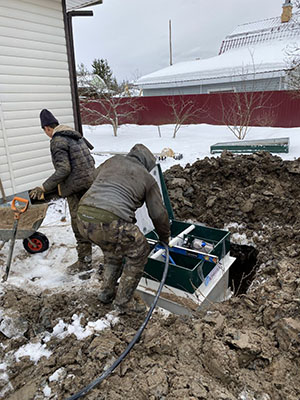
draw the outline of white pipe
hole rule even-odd
[[[192,231],[195,227],[193,224],[191,225],[171,240],[168,245],[171,247],[175,245],[179,242],[184,239],[184,235],[186,235]],[[149,258],[154,259],[156,259],[164,253],[166,251],[163,249],[161,249],[156,252]]]
[[[10,179],[10,181],[12,188],[14,194],[16,191],[15,179],[14,174],[12,162],[9,148],[7,134],[5,126],[4,114],[3,112],[1,100],[0,101],[0,120],[2,128],[4,143],[5,150],[7,159],[7,163],[9,171]]]

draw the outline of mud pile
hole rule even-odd
[[[158,313],[153,316],[139,342],[112,375],[85,397],[90,400],[116,400],[120,399],[155,400],[161,399],[220,400],[300,400],[300,261],[299,257],[300,225],[299,187],[300,173],[300,160],[286,161],[266,153],[235,157],[225,152],[221,157],[201,160],[184,168],[176,165],[164,174],[176,219],[191,220],[222,228],[227,225],[232,232],[233,240],[243,237],[258,250],[258,271],[246,295],[233,297],[222,304],[212,304],[209,312],[196,314],[193,319],[174,316],[164,317]],[[101,374],[121,353],[133,337],[144,317],[126,316],[110,328],[79,341],[73,333],[62,340],[54,336],[47,343],[42,340],[44,332],[52,330],[60,318],[70,323],[74,314],[83,314],[81,322],[83,327],[110,312],[110,306],[99,306],[96,288],[69,293],[40,293],[35,295],[7,286],[0,299],[1,310],[17,314],[21,336],[10,338],[1,333],[0,360],[7,360],[6,379],[0,375],[0,390],[7,387],[7,376],[11,385],[3,398],[10,400],[66,399]],[[36,364],[26,356],[14,361],[12,355],[9,364],[6,356],[27,342],[42,342],[52,354],[39,360]]]
[[[263,262],[272,259],[274,255],[284,254],[290,257],[298,257],[300,252],[300,159],[293,161],[284,161],[279,157],[266,152],[259,152],[252,155],[235,156],[228,152],[223,152],[220,157],[206,158],[184,168],[178,165],[171,168],[165,174],[165,179],[174,213],[179,220],[190,219],[218,228],[233,225],[232,231],[243,233],[254,245],[259,247],[259,261]]]

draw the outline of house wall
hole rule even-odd
[[[161,88],[153,89],[143,89],[143,96],[156,96],[177,95],[181,95],[185,94],[189,95],[196,94],[204,94],[220,92],[233,91],[237,92],[254,91],[273,91],[282,89],[281,85],[281,81],[279,77],[275,77],[277,78],[260,79],[238,82],[232,82],[200,85],[180,87]]]
[[[49,149],[49,139],[40,128],[39,114],[41,109],[46,108],[52,111],[60,122],[74,127],[74,122],[64,24],[61,0],[0,0],[0,175],[6,195],[17,193],[34,187],[41,184],[51,173],[53,169]]]

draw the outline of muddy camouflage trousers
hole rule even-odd
[[[113,299],[115,297],[114,303],[121,307],[125,307],[130,301],[139,282],[143,274],[145,264],[146,264],[150,249],[146,239],[137,226],[120,219],[107,223],[86,222],[78,217],[78,227],[82,236],[99,245],[104,255],[104,267],[102,289],[102,293]],[[117,280],[121,276],[119,284],[117,289]]]
[[[78,260],[81,261],[91,260],[92,254],[92,243],[81,235],[78,229],[77,223],[78,221],[77,217],[78,205],[81,198],[86,191],[85,190],[80,192],[67,196],[67,200],[69,208],[71,219],[71,225],[76,239],[77,245]]]

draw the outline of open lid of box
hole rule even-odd
[[[155,179],[158,184],[163,200],[169,216],[169,220],[174,220],[174,216],[166,185],[164,179],[160,165],[161,164],[156,164],[154,168],[150,172]],[[149,216],[146,204],[145,204],[136,211],[136,215],[137,225],[143,234],[145,235],[154,230],[154,227],[151,219]]]

